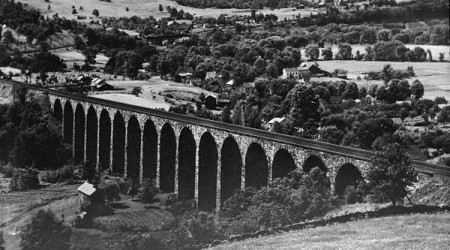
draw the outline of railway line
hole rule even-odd
[[[282,143],[325,152],[345,156],[352,157],[360,160],[369,161],[375,152],[345,146],[332,144],[293,136],[269,132],[247,127],[224,123],[216,121],[158,110],[107,100],[92,97],[73,93],[59,91],[55,90],[31,85],[27,85],[30,89],[45,92],[52,95],[81,101],[120,109],[176,121],[184,123],[187,123],[224,131],[228,131],[234,133],[263,139],[279,143]],[[420,171],[450,177],[450,167],[438,165],[416,160],[412,160],[412,167]],[[22,82],[1,79],[0,83],[12,84],[17,86],[23,84]]]

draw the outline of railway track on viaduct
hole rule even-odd
[[[353,157],[365,161],[369,161],[374,156],[374,152],[350,147],[323,142],[287,135],[269,132],[252,128],[224,123],[217,121],[211,120],[159,110],[137,106],[129,104],[106,100],[83,95],[55,90],[47,88],[30,85],[26,85],[30,90],[41,91],[53,95],[77,100],[94,104],[98,104],[153,116],[206,127],[219,130],[232,132],[235,134],[239,134],[263,139],[280,143],[288,144],[305,148],[317,150],[338,155]],[[425,162],[416,160],[412,160],[412,167],[422,172],[440,175],[450,177],[450,167]],[[0,83],[9,84],[16,86],[21,86],[25,84],[17,81],[7,80],[1,79]]]

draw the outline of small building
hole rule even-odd
[[[229,87],[233,86],[235,81],[233,80],[235,79],[232,79],[225,83],[226,86],[231,86]]]
[[[279,123],[281,125],[286,125],[290,122],[291,122],[289,118],[285,117],[276,117],[272,119],[267,123],[269,130],[269,131],[273,131],[273,128],[275,123]]]
[[[328,72],[321,69],[318,63],[316,62],[304,62],[300,65],[300,69],[306,70],[307,69],[310,71],[311,75],[316,76],[324,75],[328,74]]]
[[[255,92],[254,83],[245,83],[235,89],[235,93],[243,93],[247,95],[250,95],[254,93]]]
[[[215,79],[217,76],[217,72],[215,71],[208,71],[210,72],[206,72],[205,80],[210,79]]]
[[[230,105],[231,102],[230,99],[217,99],[217,106],[223,108],[227,105]]]
[[[85,210],[83,209],[91,204],[105,205],[105,194],[103,190],[90,183],[86,181],[77,189],[79,194],[79,205],[80,211]]]
[[[90,86],[95,90],[101,91],[114,90],[114,87],[106,82],[105,79],[98,78],[94,78],[91,82]]]
[[[212,110],[216,109],[217,103],[217,98],[215,96],[209,95],[205,97],[204,103],[207,109]]]
[[[310,73],[309,69],[304,69],[300,67],[295,67],[297,68],[287,68],[283,69],[283,73],[281,77],[281,78],[286,79],[292,78],[295,79],[300,79],[304,81],[305,83],[309,83],[310,81],[311,75],[311,71]]]
[[[177,73],[177,78],[181,80],[180,81],[184,83],[191,78],[193,74],[190,72],[183,72],[178,74]]]

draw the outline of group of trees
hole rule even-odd
[[[62,138],[60,128],[60,122],[55,119],[51,114],[49,101],[42,97],[35,97],[27,92],[23,87],[18,89],[16,95],[18,100],[10,105],[0,105],[0,141],[9,143],[1,143],[0,148],[0,161],[12,163],[14,167],[19,168],[55,169],[64,165],[71,157],[71,149],[62,143]]]
[[[77,32],[81,30],[82,25],[78,24],[75,20],[68,20],[64,18],[60,18],[56,13],[52,19],[44,18],[38,10],[27,8],[20,2],[17,2],[9,0],[0,0],[0,23],[5,24],[9,27],[14,29],[21,34],[27,36],[27,40],[30,44],[35,39],[39,42],[46,41],[48,37],[49,37],[57,32],[61,32],[63,29],[70,30]]]
[[[323,216],[326,212],[343,203],[350,204],[360,201],[372,201],[383,202],[390,201],[394,207],[406,197],[412,184],[417,181],[417,173],[410,165],[411,159],[402,146],[396,143],[381,143],[375,155],[370,162],[372,166],[367,174],[367,180],[357,182],[346,187],[345,192],[339,196],[331,196],[329,189],[330,184],[325,172],[317,167],[306,173],[301,170],[295,170],[289,173],[287,177],[274,179],[271,184],[258,190],[252,187],[237,192],[223,203],[219,217],[207,212],[202,212],[186,210],[176,215],[178,223],[174,232],[178,240],[174,242],[177,247],[186,247],[190,248],[210,243],[218,239],[222,239],[229,235],[252,233],[262,229],[287,225]]]

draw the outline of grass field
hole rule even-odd
[[[446,62],[394,62],[372,61],[343,61],[335,60],[331,61],[318,61],[321,69],[331,72],[335,69],[343,69],[348,71],[348,79],[357,83],[361,86],[370,86],[374,84],[383,84],[383,81],[375,81],[357,80],[357,76],[363,78],[362,73],[372,71],[381,71],[384,65],[389,64],[395,69],[404,70],[409,66],[413,66],[416,75],[417,76],[406,80],[408,80],[410,84],[417,79],[424,85],[425,89],[424,97],[433,99],[437,96],[442,96],[450,99],[450,87],[450,63]],[[312,80],[324,81],[324,78],[316,78]]]
[[[57,218],[61,220],[63,215],[66,222],[73,220],[78,209],[78,200],[76,188],[80,185],[78,184],[74,185],[55,185],[40,189],[18,192],[0,193],[0,231],[4,232],[3,236],[5,240],[5,245],[6,249],[19,249],[20,241],[20,234],[22,227],[30,222],[33,215],[37,213],[41,209],[49,209],[53,211],[57,217]]]
[[[450,46],[442,45],[422,45],[410,44],[406,44],[405,47],[410,48],[408,49],[412,50],[416,47],[420,47],[424,49],[425,51],[430,50],[433,58],[433,60],[438,60],[439,56],[439,52],[444,54],[444,60],[446,61],[450,61]],[[354,57],[355,56],[357,51],[358,51],[362,54],[366,54],[365,49],[368,45],[351,45],[352,49],[352,53]],[[339,48],[337,45],[332,45],[331,47],[334,55],[338,54]],[[302,55],[305,55],[305,49],[301,50]],[[322,55],[321,57],[320,55],[319,59],[323,59]]]
[[[323,227],[313,228],[285,233],[261,238],[226,244],[211,248],[216,250],[223,249],[330,249],[449,249],[450,243],[450,214],[426,214],[388,217],[350,222]]]
[[[250,10],[232,9],[218,9],[212,8],[202,9],[194,8],[178,5],[175,1],[167,0],[114,0],[109,3],[96,0],[79,0],[74,2],[63,0],[53,0],[48,4],[44,1],[28,0],[22,0],[21,2],[38,9],[46,16],[51,16],[57,13],[61,17],[65,17],[71,19],[77,17],[72,14],[72,5],[76,7],[78,14],[84,16],[88,17],[87,22],[92,15],[93,9],[98,9],[101,17],[129,17],[134,16],[145,17],[152,16],[158,19],[163,17],[167,17],[168,13],[164,10],[164,12],[159,12],[159,4],[162,4],[164,8],[168,6],[183,10],[197,16],[204,16],[217,17],[221,14],[234,15],[250,15]],[[309,16],[311,12],[316,13],[319,11],[314,9],[309,10],[297,10],[290,8],[274,10],[266,9],[261,11],[262,13],[267,14],[271,13],[277,15],[281,19],[292,19],[293,15],[301,14],[301,16]],[[47,10],[49,4],[52,7],[50,11]],[[78,10],[81,5],[83,10]],[[125,11],[128,6],[129,11]]]

